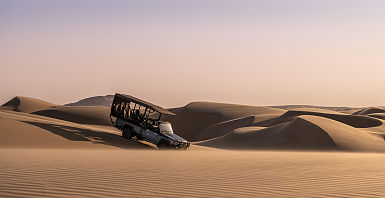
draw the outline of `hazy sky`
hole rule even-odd
[[[211,101],[258,105],[303,104],[341,106],[364,106],[385,105],[385,1],[381,0],[232,0],[189,0],[155,0],[122,1],[114,0],[61,0],[24,0],[0,0],[0,103],[4,102],[16,95],[34,97],[60,104],[71,102],[90,96],[112,94],[119,92],[130,94],[166,107],[179,106],[192,101]]]

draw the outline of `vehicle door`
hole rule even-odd
[[[148,129],[143,129],[142,132],[142,137],[148,141],[155,144],[159,142],[160,138],[161,138],[160,135]]]

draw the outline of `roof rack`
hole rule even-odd
[[[124,94],[120,94],[116,93],[115,96],[115,98],[119,98],[127,101],[135,103],[140,105],[151,109],[160,113],[160,114],[169,115],[175,115],[175,114],[161,107],[148,102],[142,100],[138,98],[128,95]]]

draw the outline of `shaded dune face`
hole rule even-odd
[[[44,110],[33,112],[33,114],[45,116],[59,119],[73,122],[83,124],[89,124],[100,125],[111,126],[111,123],[109,115],[110,111],[110,108],[104,107],[84,107],[78,106],[80,107],[72,106],[59,106],[61,107],[56,107],[45,110]]]
[[[139,149],[143,149],[147,147],[128,140],[121,137],[118,130],[117,130],[112,127],[103,127],[95,125],[90,125],[78,124],[53,118],[20,112],[14,112],[0,111],[0,148],[38,148],[63,149],[67,148],[86,149],[112,149],[116,148]]]

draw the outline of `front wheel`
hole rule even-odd
[[[161,140],[157,145],[158,149],[168,149],[169,147],[169,146],[165,141]]]
[[[131,139],[133,136],[133,131],[129,128],[127,128],[123,130],[122,133],[122,137],[127,139]]]

